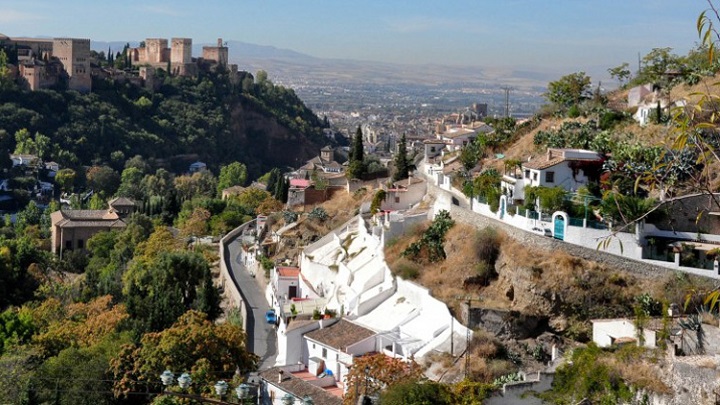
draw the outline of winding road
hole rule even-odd
[[[238,239],[230,239],[224,247],[228,268],[235,284],[247,306],[246,332],[248,341],[247,345],[249,350],[259,356],[260,360],[258,366],[260,371],[274,366],[277,355],[277,339],[275,326],[265,323],[265,313],[271,308],[264,296],[264,292],[256,279],[250,275],[241,261],[240,252],[241,247]]]

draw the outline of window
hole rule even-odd
[[[79,239],[77,242],[77,248],[80,249],[84,249],[84,243],[83,239]]]
[[[322,348],[322,358],[327,358],[327,350],[326,348]]]
[[[545,179],[546,183],[554,183],[554,172],[550,171],[545,173]]]
[[[399,196],[396,196],[395,199],[395,203],[400,203],[400,199]]]
[[[69,240],[65,242],[65,249],[70,250],[72,249],[72,241]]]
[[[527,179],[531,178],[530,177],[530,170],[525,170],[524,178],[525,177]]]
[[[535,172],[533,174],[533,181],[537,181],[538,179],[538,174],[539,173]]]

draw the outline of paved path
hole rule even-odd
[[[259,369],[263,370],[274,366],[277,354],[277,339],[275,327],[265,322],[265,313],[270,307],[264,296],[264,290],[255,278],[251,277],[240,259],[240,243],[235,239],[231,239],[225,247],[225,255],[231,275],[247,306],[246,332],[248,337],[248,349],[260,357]],[[257,277],[264,277],[262,273]]]

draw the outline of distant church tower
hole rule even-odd
[[[330,162],[334,160],[333,157],[333,150],[330,146],[326,146],[322,148],[320,152],[321,152],[320,156],[322,161],[325,162]]]

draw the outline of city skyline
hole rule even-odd
[[[686,54],[698,41],[695,25],[697,17],[709,4],[704,1],[680,2],[669,0],[647,2],[610,0],[602,2],[563,0],[551,2],[538,2],[530,0],[484,1],[457,1],[450,4],[427,0],[415,1],[409,6],[400,2],[369,0],[361,4],[344,1],[323,1],[299,2],[290,0],[229,2],[214,0],[195,2],[180,0],[175,2],[130,0],[122,3],[91,2],[87,0],[69,0],[58,2],[39,0],[0,0],[0,33],[13,37],[24,36],[78,37],[101,41],[138,41],[152,37],[189,37],[196,43],[213,43],[219,38],[287,49],[322,58],[351,59],[394,63],[469,66],[492,66],[567,72],[613,67],[625,62],[636,68],[638,55],[644,55],[654,48],[669,47],[678,55]]]

